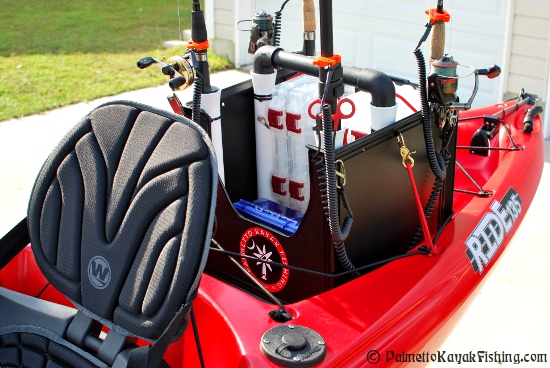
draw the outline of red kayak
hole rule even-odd
[[[523,91],[516,99],[471,110],[474,92],[467,103],[458,103],[454,60],[449,56],[431,57],[432,74],[420,73],[420,86],[376,71],[343,66],[323,32],[322,56],[316,59],[284,51],[275,45],[254,44],[253,79],[220,91],[209,85],[206,34],[196,33],[188,54],[167,65],[148,57],[138,61],[139,68],[160,64],[174,91],[196,79],[193,107],[183,106],[175,95],[168,97],[176,114],[121,100],[104,104],[79,121],[45,162],[33,189],[27,217],[0,241],[0,366],[28,366],[37,361],[64,367],[172,367],[385,366],[400,367],[412,362],[455,362],[456,357],[423,353],[438,349],[473,299],[514,236],[533,200],[543,169],[544,141],[537,97]],[[372,131],[359,132],[343,121],[364,108],[360,95],[343,96],[345,84],[370,94]],[[282,146],[290,171],[276,172],[279,156],[270,163],[260,161],[265,151],[279,155]],[[383,125],[374,114],[393,109],[408,112]],[[399,95],[401,88],[412,88],[421,95],[419,107]],[[497,77],[500,68],[474,69],[477,90],[477,76]],[[311,117],[313,141],[291,135],[307,130],[307,112]],[[218,94],[217,113],[200,104],[204,100]],[[441,3],[432,13],[434,24],[446,21]],[[271,80],[272,87],[261,94],[260,80]],[[268,183],[269,200],[260,195],[262,183]],[[323,20],[332,2],[321,0]],[[320,76],[312,84],[298,74]],[[304,162],[301,180],[293,164]],[[194,2],[194,16],[201,18],[200,5]],[[290,103],[303,99],[300,111]],[[419,70],[424,59],[416,48]],[[312,90],[320,99],[305,99]],[[267,165],[269,178],[259,178]],[[352,106],[352,113],[343,111],[346,103]]]
[[[515,234],[533,199],[543,167],[543,137],[541,121],[538,117],[534,119],[532,133],[522,133],[526,110],[533,107],[528,100],[511,101],[461,113],[457,136],[457,162],[461,163],[455,170],[454,214],[438,235],[437,244],[443,249],[439,255],[417,255],[395,260],[340,286],[298,302],[284,305],[293,318],[283,326],[304,326],[317,332],[327,350],[321,366],[365,366],[377,359],[393,366],[401,366],[402,352],[414,354],[425,350],[426,345],[437,348],[442,342],[481,286],[485,276],[490,272]],[[266,359],[259,347],[265,332],[279,325],[268,314],[275,306],[229,284],[222,279],[204,274],[194,306],[206,366],[277,366]],[[31,295],[38,295],[48,283],[35,263],[29,246],[0,271],[0,283],[3,287]],[[500,117],[501,121],[499,132],[491,140],[491,148],[517,148],[517,150],[492,150],[488,157],[471,153],[471,148],[459,148],[470,145],[471,138],[484,122],[486,116]],[[165,357],[170,366],[198,366],[198,357],[192,329],[187,329],[183,337],[171,345]],[[41,298],[70,305],[51,285],[41,293]],[[299,276],[296,271],[290,270],[289,280]]]

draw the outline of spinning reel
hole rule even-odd
[[[427,78],[427,98],[432,110],[436,112],[437,116],[437,125],[441,129],[447,126],[454,126],[458,120],[458,111],[470,109],[478,89],[478,75],[486,75],[490,80],[500,75],[501,70],[499,66],[493,65],[485,69],[475,69],[471,68],[475,77],[475,83],[471,95],[466,103],[460,103],[456,93],[458,88],[458,81],[457,66],[460,64],[454,60],[452,56],[444,54],[445,40],[445,23],[450,21],[450,14],[443,7],[443,0],[438,0],[437,7],[424,11],[428,16],[429,21],[426,26],[426,30],[414,52],[419,62],[423,63],[423,58],[419,49],[422,43],[427,40],[428,35],[433,28],[430,44],[431,73]],[[424,69],[419,77],[424,79],[425,75],[425,71]]]
[[[248,19],[242,20],[237,23],[237,28],[242,31],[250,31],[250,38],[248,50],[248,54],[254,54],[260,48],[264,46],[280,46],[280,41],[282,28],[282,12],[289,0],[285,0],[282,4],[280,10],[274,12],[274,17],[262,10],[254,14],[252,19]],[[296,52],[310,56],[315,56],[315,35],[316,25],[314,0],[303,0],[303,21],[304,41],[302,50]],[[247,29],[240,28],[239,25],[245,22],[252,22],[251,28]]]
[[[432,71],[428,78],[428,100],[438,115],[438,127],[442,128],[446,125],[452,125],[456,123],[458,118],[458,111],[463,110],[469,110],[477,93],[479,75],[484,75],[491,79],[495,78],[500,75],[501,70],[499,66],[493,65],[485,69],[472,69],[475,77],[475,81],[473,90],[467,102],[461,104],[457,95],[458,83],[459,77],[457,73],[457,66],[460,64],[454,60],[452,56],[448,55],[444,55],[441,59],[431,61]]]
[[[158,66],[166,77],[167,80],[172,91],[182,91],[190,87],[196,79],[197,75],[194,65],[197,65],[194,53],[193,51],[181,56],[174,56],[166,60],[166,64],[151,57],[146,57],[138,60],[137,65],[140,69],[144,69],[154,64]]]
[[[242,20],[237,23],[237,27],[238,27],[240,23],[247,22],[252,22],[252,25],[250,29],[244,29],[238,28],[240,31],[250,31],[250,38],[248,50],[248,54],[254,54],[256,50],[266,45],[274,45],[275,39],[275,32],[272,15],[262,10],[255,14],[253,16],[251,20]]]

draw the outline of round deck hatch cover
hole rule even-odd
[[[324,339],[315,331],[306,327],[291,324],[276,327],[266,331],[262,337],[260,344],[260,349],[264,356],[276,364],[289,367],[306,367],[315,365],[322,361],[326,354],[326,348]]]

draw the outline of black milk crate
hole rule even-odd
[[[310,203],[298,230],[289,237],[273,229],[246,219],[235,210],[232,204],[242,199],[250,201],[257,199],[253,93],[252,83],[248,81],[222,91],[222,128],[225,166],[225,185],[219,184],[214,239],[227,251],[259,258],[255,260],[235,256],[234,259],[276,296],[285,302],[293,303],[331,289],[349,280],[349,276],[333,278],[292,269],[285,269],[269,264],[268,260],[330,274],[343,271],[335,254],[321,199],[320,184],[314,158],[315,150],[310,148]],[[356,267],[372,263],[405,253],[410,240],[419,222],[419,218],[407,170],[403,167],[396,137],[401,132],[415,161],[413,171],[422,202],[426,203],[431,193],[435,178],[430,169],[426,153],[420,112],[336,150],[336,159],[344,162],[346,177],[345,191],[354,216],[353,226],[345,244],[349,258]],[[224,254],[212,250],[209,255],[206,272],[260,298],[267,299],[264,293]],[[430,229],[433,235],[452,213],[452,204],[456,137],[453,137],[449,146],[452,156],[440,196],[429,222]],[[442,131],[433,126],[436,149],[440,150],[443,140]],[[340,215],[341,220],[348,214],[341,204]],[[279,72],[278,83],[288,75]]]

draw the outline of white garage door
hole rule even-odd
[[[436,6],[436,0],[333,0],[334,52],[342,55],[344,65],[373,68],[389,74],[406,78],[416,82],[418,80],[416,62],[412,52],[423,33],[427,18],[423,10]],[[478,68],[484,68],[493,64],[502,65],[505,51],[505,27],[507,15],[508,0],[446,0],[443,5],[451,14],[451,22],[446,25],[447,34],[446,49],[459,63]],[[302,0],[290,0],[283,12],[283,27],[281,41],[281,46],[288,51],[300,49],[302,45],[302,22],[301,14]],[[501,77],[492,81],[482,77],[474,107],[497,103],[501,98]],[[264,10],[271,14],[280,9],[282,0],[255,0],[252,12]],[[473,86],[473,77],[459,80],[459,95],[462,101],[466,101]],[[429,39],[423,46],[424,55],[428,58]],[[459,68],[460,76],[470,74],[467,68]],[[317,12],[318,18],[318,1],[316,0]]]

